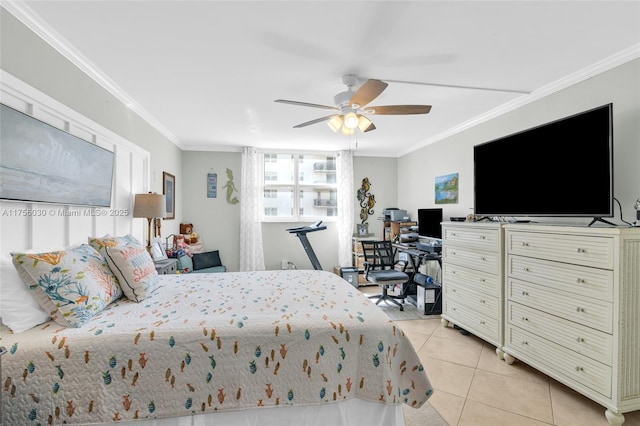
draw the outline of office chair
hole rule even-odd
[[[393,288],[396,284],[407,283],[410,278],[408,274],[404,272],[407,262],[395,260],[395,251],[390,241],[366,241],[361,241],[364,257],[364,276],[367,281],[380,285],[381,290],[381,294],[368,297],[372,299],[377,299],[376,305],[383,301],[387,302],[389,301],[399,306],[400,310],[404,310],[403,304],[397,300],[404,302],[405,295],[400,296],[396,296],[389,294],[388,290]],[[396,265],[402,266],[402,270],[396,270]]]

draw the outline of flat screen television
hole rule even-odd
[[[613,139],[612,104],[608,104],[481,144],[474,146],[474,211],[476,215],[491,217],[495,216],[512,217],[585,217],[600,218],[613,216]]]
[[[441,223],[443,220],[443,208],[424,208],[422,209],[418,209],[418,234],[420,237],[424,237],[442,240],[442,232]]]

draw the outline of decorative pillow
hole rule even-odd
[[[209,252],[193,254],[193,269],[196,270],[214,267],[222,265],[219,254],[218,250],[213,251],[209,251]]]
[[[177,258],[177,269],[184,272],[191,272],[193,269],[193,262],[191,257],[187,255],[184,255]]]
[[[128,235],[120,237],[113,237],[108,234],[102,237],[96,238],[88,237],[88,243],[101,254],[106,257],[105,255],[105,251],[107,247],[116,247],[130,243],[141,243],[132,235]]]
[[[106,245],[104,250],[106,258],[110,268],[117,277],[121,287],[127,298],[133,301],[138,302],[142,301],[158,288],[159,284],[158,275],[153,261],[147,250],[138,241],[130,242],[114,246]]]
[[[0,263],[0,314],[3,324],[7,325],[14,333],[19,333],[25,331],[50,320],[51,318],[40,306],[24,284],[12,262],[12,258],[8,253],[1,256]]]
[[[103,310],[108,304],[122,296],[122,292],[115,277],[101,255],[89,245],[84,244],[70,249],[39,253],[12,253],[13,263],[20,276],[35,299],[54,321],[66,327],[80,327],[95,315]]]

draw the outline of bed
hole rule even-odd
[[[361,293],[338,276],[324,271],[268,271],[165,275],[155,277],[156,286],[138,303],[124,296],[112,301],[79,327],[64,327],[52,319],[19,334],[2,325],[0,343],[8,351],[2,358],[2,412],[4,424],[96,424],[117,422],[139,424],[252,424],[256,425],[317,424],[403,424],[402,405],[418,408],[431,396],[433,390],[417,353],[403,331]]]

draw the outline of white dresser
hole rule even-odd
[[[505,249],[505,317],[504,358],[510,364],[517,358],[606,407],[605,415],[611,425],[620,425],[625,421],[622,413],[640,409],[640,228],[595,228],[560,226],[524,225],[504,225]]]
[[[496,346],[496,352],[499,358],[503,358],[502,347],[504,339],[503,302],[503,241],[502,224],[492,223],[447,222],[442,224],[443,239],[442,260],[442,286],[443,298],[441,318],[445,327],[451,323]]]

